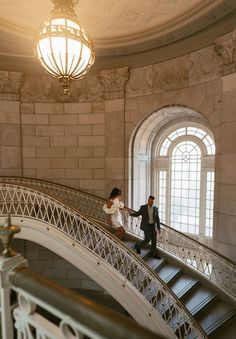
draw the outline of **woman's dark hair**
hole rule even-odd
[[[121,195],[121,190],[116,187],[114,188],[113,188],[110,194],[110,197],[108,198],[113,198],[113,197]]]

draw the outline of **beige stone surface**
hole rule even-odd
[[[98,135],[95,135],[91,136],[79,136],[78,139],[78,144],[80,147],[95,146],[105,146],[106,139],[105,136]]]
[[[94,179],[80,179],[79,181],[80,187],[83,191],[84,189],[93,191],[93,192],[98,190],[102,190],[106,187],[105,186],[104,180]]]
[[[65,127],[63,126],[49,126],[46,124],[47,126],[41,126],[41,124],[39,123],[40,126],[37,126],[36,127],[36,136],[64,136],[65,134]]]
[[[38,114],[47,114],[51,113],[56,114],[63,114],[64,112],[64,108],[63,104],[59,103],[35,103],[35,113]]]
[[[65,113],[73,114],[76,113],[91,113],[92,111],[92,104],[88,102],[89,103],[65,103],[64,106]]]
[[[76,136],[87,135],[91,136],[92,135],[93,125],[80,125],[76,126],[65,126],[65,136]]]
[[[79,159],[79,168],[104,168],[104,162],[105,162],[103,158],[87,158],[85,159]]]
[[[64,147],[47,147],[39,146],[37,147],[36,148],[36,153],[38,158],[46,157],[50,158],[59,157],[64,157],[65,153]]]
[[[68,115],[64,114],[58,115],[51,114],[50,116],[49,114],[49,121],[50,125],[62,125],[64,126],[68,125],[72,126],[77,125],[77,115],[75,114]]]
[[[92,149],[92,156],[95,157],[105,157],[106,151],[106,147],[104,146],[105,147],[94,146]]]
[[[21,167],[21,160],[20,151],[19,147],[1,147],[0,150],[1,168],[4,169],[20,169]]]
[[[0,146],[20,146],[21,142],[20,137],[20,127],[19,125],[11,124],[0,124]]]
[[[104,124],[105,120],[105,114],[103,113],[95,113],[91,114],[79,114],[78,117],[78,125],[91,125],[89,124],[93,125],[100,124]]]
[[[21,103],[20,110],[21,108],[21,113],[24,114],[31,114],[35,113],[35,105],[32,103]]]
[[[51,136],[50,139],[50,145],[53,147],[66,147],[77,146],[78,144],[78,142],[77,137],[73,136]]]
[[[23,162],[24,169],[25,168],[33,168],[37,169],[50,168],[50,158],[25,158]]]
[[[0,112],[0,124],[19,124],[20,122],[20,116],[19,112],[15,111],[15,112],[8,111],[10,112],[4,111]]]
[[[78,160],[75,158],[52,158],[50,161],[50,167],[53,168],[65,168],[63,169],[72,168],[77,168],[78,166]]]
[[[86,147],[66,147],[65,150],[65,157],[71,157],[90,158],[93,156],[93,148],[90,146]]]
[[[47,114],[38,115],[40,114],[21,114],[21,118],[22,124],[27,125],[27,124],[32,125],[48,125],[49,121],[49,115]]]
[[[225,93],[224,92],[223,101],[223,108],[224,106],[222,122],[227,123],[235,122],[236,120],[235,110],[236,104],[236,89],[234,90],[229,91]]]
[[[42,146],[49,147],[49,138],[48,136],[44,137],[36,136],[24,136],[22,139],[22,145],[25,146]]]
[[[23,125],[22,124],[21,129],[22,136],[35,136],[36,134],[36,126],[28,125]]]
[[[80,168],[69,168],[65,170],[65,177],[68,178],[85,179],[89,179],[93,177],[93,169],[91,168],[84,168],[86,169]],[[98,178],[100,179],[99,176]],[[96,178],[95,176],[94,178]]]
[[[22,154],[23,158],[35,158],[36,156],[36,148],[34,147],[30,147],[30,146],[28,147],[22,147]]]

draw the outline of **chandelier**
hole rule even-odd
[[[40,62],[41,65],[48,74],[53,77],[58,79],[61,85],[64,89],[65,94],[69,93],[69,88],[71,81],[79,79],[86,75],[95,61],[95,50],[92,41],[81,26],[74,11],[74,7],[78,2],[80,0],[52,0],[54,7],[51,13],[51,17],[42,23],[36,35],[36,42],[35,53]]]

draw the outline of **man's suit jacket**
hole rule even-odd
[[[146,230],[149,225],[148,224],[149,219],[148,210],[148,204],[144,204],[146,205],[141,205],[139,211],[131,213],[130,215],[136,217],[141,215],[142,217],[141,226],[141,230]],[[158,230],[159,232],[160,230],[160,222],[158,208],[155,206],[153,206],[153,217],[154,223]]]

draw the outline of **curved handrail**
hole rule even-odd
[[[74,189],[64,185],[51,182],[40,179],[33,179],[29,178],[0,176],[0,182],[5,182],[19,184],[23,184],[23,185],[38,189],[49,194],[57,197],[69,204],[74,208],[79,210],[89,216],[105,221],[106,217],[102,209],[103,203],[104,205],[105,200],[89,193]]]
[[[156,276],[151,269],[146,266],[135,254],[117,239],[109,233],[102,229],[95,223],[90,221],[86,216],[51,196],[26,186],[6,183],[0,183],[0,215],[23,216],[38,220],[53,227],[62,232],[69,237],[75,242],[86,248],[106,263],[112,269],[119,273],[121,277],[131,284],[135,291],[141,295],[151,305],[154,312],[156,311],[178,335],[181,338],[188,336],[192,337],[205,338],[205,333],[194,319],[190,313],[163,281],[160,277]],[[168,314],[165,312],[168,304],[170,306]],[[161,298],[164,302],[158,302]]]
[[[27,332],[27,337],[32,337],[31,329],[33,328],[35,333],[35,337],[55,338],[55,332],[51,335],[50,326],[51,322],[43,318],[45,322],[35,320],[39,317],[43,317],[38,312],[37,306],[55,316],[59,319],[58,332],[59,337],[68,338],[66,331],[69,327],[77,335],[73,338],[80,338],[82,333],[92,338],[107,338],[112,336],[115,339],[121,339],[125,336],[131,339],[162,339],[167,338],[159,334],[156,334],[142,327],[138,324],[130,319],[104,306],[99,305],[75,292],[69,290],[26,268],[21,268],[12,272],[10,278],[12,283],[11,287],[15,292],[18,298],[18,302],[14,307],[13,314],[15,321],[15,326],[19,337]],[[20,302],[23,298],[24,303]],[[31,312],[27,312],[30,308]],[[47,329],[46,323],[49,325]]]
[[[186,235],[183,237],[182,233],[162,223],[161,222],[162,228],[161,238],[159,242],[159,247],[165,251],[181,259],[182,262],[192,267],[205,276],[216,285],[220,285],[230,296],[236,298],[236,264],[231,260],[207,246],[202,244]]]

